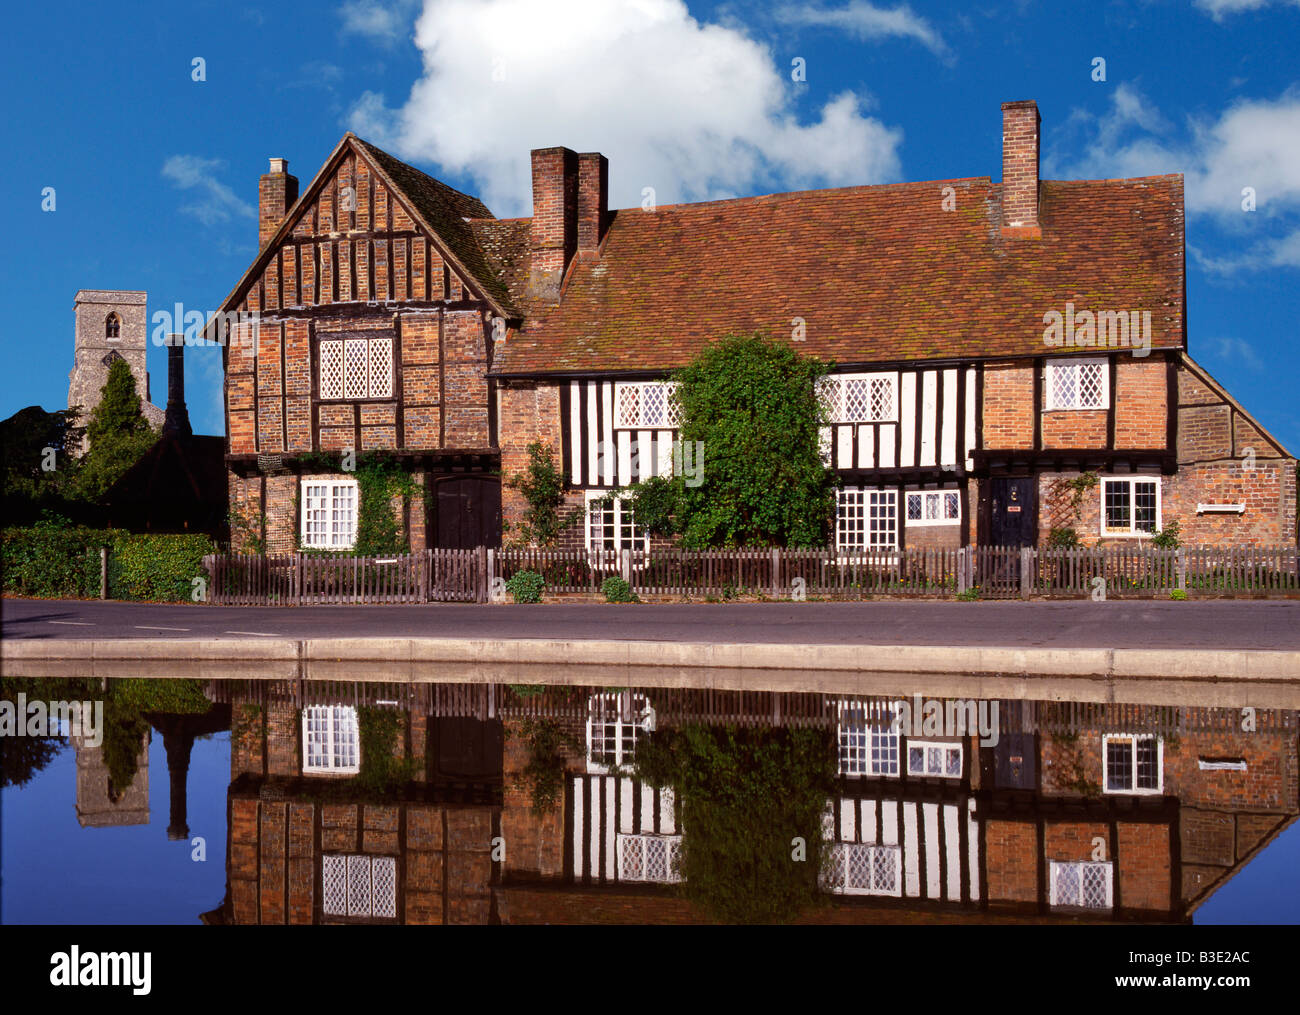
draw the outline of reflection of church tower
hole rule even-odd
[[[168,767],[170,791],[170,805],[169,824],[167,832],[169,840],[183,840],[189,837],[187,818],[187,776],[195,736],[186,722],[189,717],[167,716],[156,719],[154,725],[162,732]]]
[[[146,366],[147,326],[146,292],[81,290],[76,294],[74,306],[75,322],[74,366],[70,374],[69,407],[80,405],[85,414],[80,423],[85,426],[93,409],[98,403],[112,362],[119,358],[124,359],[134,375],[143,415],[156,430],[163,422],[163,410],[149,402],[149,378]]]
[[[148,824],[150,815],[149,806],[149,747],[150,735],[147,731],[142,738],[141,748],[136,760],[137,768],[132,782],[126,787],[113,786],[103,752],[103,745],[91,746],[79,737],[71,738],[76,754],[77,781],[76,792],[76,807],[79,824],[83,827],[105,827]]]

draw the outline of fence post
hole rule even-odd
[[[100,556],[100,599],[105,601],[108,597],[107,593],[108,589],[107,568],[108,547],[102,545]]]
[[[631,550],[627,548],[621,549],[621,572],[623,580],[631,587],[632,578],[631,557]]]
[[[1186,591],[1186,559],[1184,551],[1181,547],[1175,551],[1178,571],[1177,582],[1178,589]]]
[[[957,550],[956,573],[956,592],[959,594],[966,592],[966,561],[967,551],[965,547],[962,547]]]
[[[486,578],[487,566],[486,548],[483,544],[477,547],[477,576],[476,602],[483,603],[488,602]]]
[[[1030,547],[1022,547],[1020,562],[1020,597],[1027,600],[1030,596],[1032,586],[1031,573],[1032,562],[1036,551]]]
[[[295,606],[300,606],[302,597],[302,556],[300,552],[295,552],[293,562],[293,600]]]
[[[780,569],[781,553],[780,548],[773,546],[770,551],[771,557],[771,596],[774,600],[781,597]]]
[[[486,571],[487,601],[491,603],[496,573],[496,553],[494,548],[489,547],[486,552]]]

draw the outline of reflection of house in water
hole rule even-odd
[[[222,918],[239,923],[388,922],[480,923],[693,922],[704,918],[676,887],[676,860],[690,838],[674,793],[644,786],[628,773],[639,742],[653,731],[692,722],[821,728],[835,746],[841,788],[828,804],[825,826],[833,858],[829,902],[807,918],[835,922],[1133,919],[1180,922],[1300,813],[1296,712],[1259,710],[1245,733],[1240,710],[999,701],[999,742],[982,747],[978,735],[914,737],[893,729],[894,699],[664,688],[623,691],[566,687],[523,698],[501,685],[292,682],[218,684],[208,693],[234,705],[229,892]],[[523,773],[531,755],[521,728],[525,720],[546,721],[568,734],[562,792],[552,813],[536,815]],[[375,715],[399,717],[392,754],[412,766],[388,799],[361,788]]]
[[[149,751],[150,735],[148,731],[143,734],[140,750],[136,759],[136,771],[130,784],[124,787],[114,786],[105,757],[103,744],[91,747],[82,736],[71,737],[76,759],[76,810],[79,823],[82,827],[102,827],[148,825],[150,818],[149,795]]]

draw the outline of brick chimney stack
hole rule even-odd
[[[1003,122],[1002,231],[1003,236],[1040,237],[1039,205],[1040,117],[1036,102],[1032,100],[1002,103]]]
[[[168,395],[162,433],[188,437],[193,435],[185,401],[184,388],[184,333],[169,335],[167,341],[168,363]]]
[[[259,179],[259,249],[263,248],[282,224],[286,214],[298,198],[298,179],[287,172],[288,160],[281,158],[270,158],[270,171]]]
[[[564,273],[577,248],[579,156],[571,150],[563,147],[532,150],[533,214],[530,227],[530,291],[535,298],[550,301],[558,300]]]
[[[607,224],[608,214],[608,160],[599,153],[581,153],[578,157],[578,200],[577,249],[580,254],[596,254]]]

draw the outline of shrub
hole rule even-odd
[[[1047,542],[1048,547],[1054,549],[1073,549],[1079,547],[1079,540],[1076,530],[1069,527],[1063,528],[1054,528],[1050,531]]]
[[[1180,523],[1176,520],[1170,522],[1162,529],[1154,533],[1152,540],[1152,546],[1161,549],[1177,549],[1181,546],[1180,533]]]
[[[512,595],[515,603],[533,604],[542,602],[542,594],[545,584],[543,576],[537,572],[524,570],[517,573],[506,582],[506,588]]]
[[[608,603],[631,603],[640,602],[639,598],[631,590],[630,586],[623,578],[616,576],[609,576],[601,583],[601,591]]]
[[[1179,589],[1175,589],[1170,592],[1170,600],[1187,600],[1187,594],[1185,590]]]
[[[962,601],[979,601],[979,591],[977,587],[971,587],[962,592],[956,594],[955,599]]]

